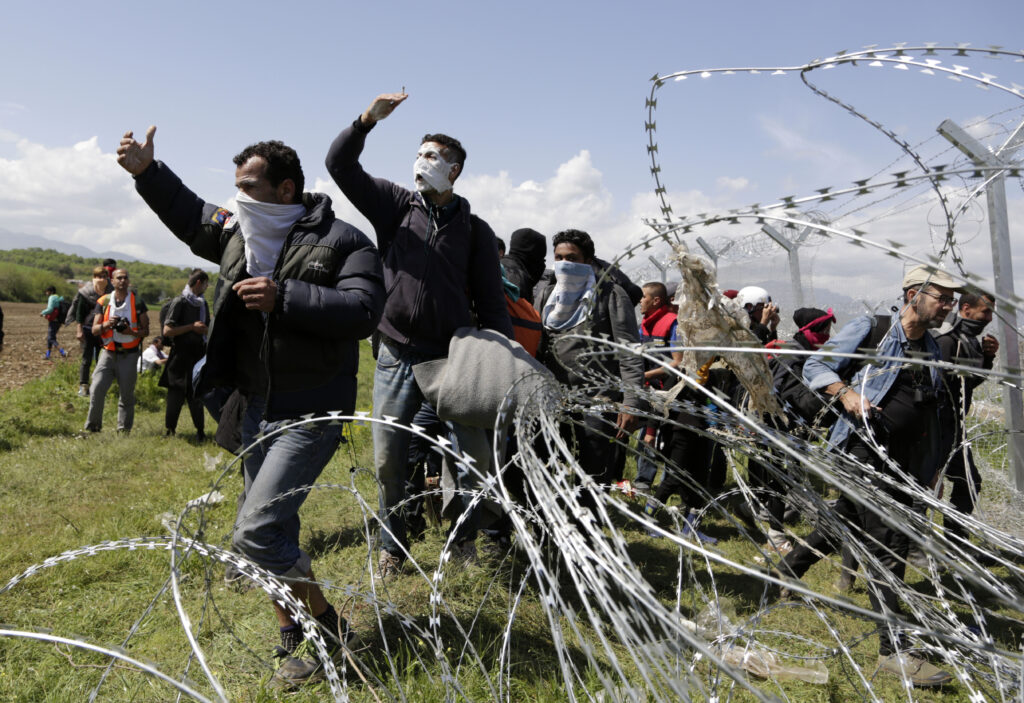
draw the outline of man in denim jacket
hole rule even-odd
[[[931,482],[938,462],[940,374],[937,368],[908,363],[902,359],[940,360],[939,348],[928,330],[939,327],[952,306],[957,285],[947,273],[921,265],[909,270],[903,280],[903,305],[898,318],[877,346],[878,361],[866,364],[854,374],[848,386],[841,374],[854,360],[848,357],[812,356],[804,363],[803,378],[810,388],[839,400],[842,412],[830,434],[829,447],[852,456],[865,469],[862,477],[868,491],[884,491],[895,501],[909,507],[913,500],[912,492],[901,487]],[[889,524],[865,502],[843,494],[834,509],[883,566],[898,580],[903,580],[909,543],[907,535]],[[901,634],[887,624],[880,629],[879,669],[908,678],[914,686],[941,686],[952,677],[921,658],[905,653]],[[780,563],[780,575],[802,576],[821,556],[836,550],[837,539],[818,528]],[[828,350],[835,353],[853,353],[863,347],[877,321],[870,315],[851,320],[832,340]],[[879,614],[901,616],[898,594],[887,585],[884,574],[875,574],[869,592],[872,609]],[[876,440],[886,450],[883,457],[872,448]],[[893,481],[881,480],[877,474],[887,474]]]

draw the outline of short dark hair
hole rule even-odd
[[[187,284],[190,287],[201,281],[205,282],[209,280],[209,274],[202,269],[196,268],[191,271]]]
[[[44,290],[44,294],[56,294],[56,289],[53,285],[49,286]]]
[[[157,335],[153,337],[152,341],[153,345],[157,343],[164,344],[166,340],[165,339],[163,335]]]
[[[961,309],[965,305],[975,307],[984,299],[988,301],[990,307],[995,308],[995,299],[994,294],[981,290],[970,292],[966,292],[962,293],[959,299],[957,309]]]
[[[116,260],[112,258],[107,258],[103,260],[102,265],[104,267],[116,267]]]
[[[669,302],[668,292],[664,283],[656,281],[654,281],[643,284],[642,289],[650,291],[653,297],[660,297],[663,302]]]
[[[448,156],[454,156],[454,162],[459,164],[460,168],[460,175],[464,167],[464,165],[467,155],[466,151],[459,140],[444,134],[438,133],[436,134],[427,134],[422,138],[421,143],[432,142],[439,144],[444,148],[446,160],[452,161]]]
[[[500,237],[496,236],[495,238],[497,247],[499,254],[503,255],[506,251],[506,246],[504,240]]]
[[[232,159],[236,167],[241,167],[250,159],[257,156],[263,158],[267,163],[265,175],[272,186],[276,187],[287,179],[291,179],[296,187],[295,202],[301,202],[304,189],[304,177],[299,158],[295,150],[277,140],[273,140],[255,143],[245,148]]]
[[[553,251],[560,243],[566,243],[577,246],[583,253],[585,260],[590,261],[594,259],[595,255],[594,243],[588,233],[574,229],[568,229],[557,233],[553,236],[552,241]]]

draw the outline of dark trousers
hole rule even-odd
[[[187,403],[194,427],[201,437],[204,433],[204,423],[203,404],[199,398],[187,398],[186,391],[170,386],[167,391],[165,418],[165,428],[172,431],[176,430],[182,406]]]
[[[716,444],[713,440],[699,434],[693,430],[703,426],[703,421],[697,416],[684,412],[679,412],[673,418],[675,423],[667,449],[669,460],[665,467],[663,478],[656,491],[654,496],[657,501],[664,504],[673,494],[679,494],[684,508],[698,508],[703,506],[706,500],[704,493],[709,487],[712,462]]]
[[[909,541],[905,534],[884,523],[881,517],[864,505],[856,503],[844,494],[839,499],[833,512],[837,518],[861,531],[864,546],[881,564],[899,580],[904,578]],[[806,544],[800,544],[786,556],[779,569],[784,573],[789,573],[799,578],[820,559],[815,550],[826,556],[835,552],[841,545],[841,536],[828,534],[825,527],[819,526],[806,539]],[[874,582],[868,588],[872,610],[878,613],[901,614],[899,594],[883,582],[882,575],[867,563],[865,568]],[[882,460],[858,438],[854,436],[846,450],[859,461],[870,465],[881,471],[890,472]],[[879,652],[883,655],[892,654],[902,643],[900,636],[894,640],[887,626],[880,628]],[[883,490],[900,503],[908,507],[912,505],[912,495],[896,487],[880,484],[876,490]]]
[[[960,512],[968,515],[974,512],[975,505],[975,496],[980,494],[982,479],[974,461],[973,454],[970,448],[960,448],[953,454],[947,467],[946,476],[951,482],[950,504]],[[945,526],[946,530],[964,538],[968,537],[966,531],[959,525],[950,520]]]
[[[80,363],[79,378],[80,385],[89,385],[90,381],[90,373],[92,364],[98,359],[101,346],[101,339],[85,331],[81,343],[82,358]]]
[[[55,320],[48,321],[47,342],[47,348],[48,350],[53,347],[60,347],[57,338],[62,322],[59,318]]]

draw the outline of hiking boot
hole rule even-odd
[[[323,680],[325,676],[323,664],[314,654],[315,649],[305,640],[291,655],[281,647],[276,648],[276,655],[282,658],[281,664],[270,679],[267,687],[278,690],[294,690],[308,683],[313,683]],[[343,646],[334,637],[326,637],[327,650],[336,666],[345,659],[345,652],[354,650],[360,646],[362,640],[349,628],[345,634],[345,642]],[[309,658],[301,656],[305,654],[311,654]]]
[[[879,655],[878,662],[879,671],[897,675],[908,680],[914,687],[939,687],[948,683],[953,679],[952,675],[921,658],[907,653],[900,654]]]
[[[402,559],[382,548],[379,557],[377,571],[378,577],[383,581],[401,574]]]
[[[88,385],[81,384],[78,391],[78,397],[88,397],[89,393]]]

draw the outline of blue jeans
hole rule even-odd
[[[341,443],[343,425],[324,422],[305,424],[269,438],[249,450],[249,454],[244,460],[244,492],[233,534],[233,543],[236,550],[274,574],[291,578],[304,577],[310,568],[310,558],[299,546],[300,522],[298,512],[309,491],[299,491],[283,499],[276,499],[279,495],[297,488],[312,486]],[[242,446],[248,448],[258,433],[270,434],[294,420],[269,422],[261,420],[265,403],[264,398],[250,398],[242,429]]]
[[[379,507],[382,525],[381,536],[381,548],[403,559],[409,546],[403,511],[399,506],[407,499],[406,485],[409,469],[409,447],[411,435],[408,431],[389,424],[373,423],[372,430],[377,477],[380,484]],[[398,425],[409,426],[425,398],[415,380],[412,368],[415,364],[437,358],[437,355],[426,355],[384,340],[379,349],[373,389],[373,418],[393,417]],[[451,422],[446,422],[456,453],[463,447],[478,459],[478,470],[486,468],[486,456],[479,456],[473,451],[480,446],[479,439],[485,431]],[[454,542],[459,543],[476,539],[478,510],[474,509],[460,527]],[[464,491],[471,491],[479,485],[479,478],[475,472],[459,469],[458,486]],[[467,509],[472,495],[459,495],[462,511]]]

